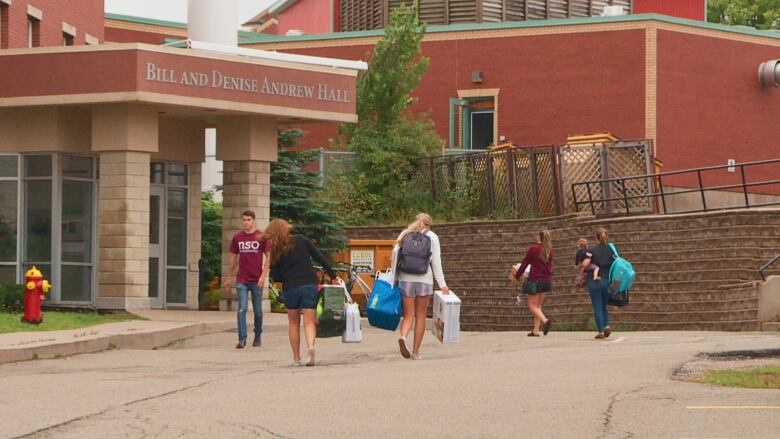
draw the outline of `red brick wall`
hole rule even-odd
[[[29,4],[41,10],[43,15],[40,25],[40,46],[59,46],[63,44],[62,24],[65,22],[76,28],[75,44],[85,44],[85,34],[88,33],[103,42],[104,4],[103,0],[73,0],[69,1],[53,0],[14,0],[8,8],[8,48],[26,48],[28,39],[27,32],[27,5]]]
[[[430,69],[415,93],[419,99],[412,111],[429,113],[442,139],[447,143],[449,136],[449,99],[457,97],[457,89],[499,88],[498,133],[519,145],[563,143],[568,135],[598,131],[609,131],[623,138],[644,138],[644,76],[644,30],[629,30],[558,35],[424,42],[423,53],[431,59]],[[371,46],[295,50],[296,53],[348,59],[366,59]],[[311,132],[306,139],[306,146],[313,147],[327,146],[327,139],[335,135],[335,128],[320,124],[303,126]],[[470,80],[472,70],[483,71],[483,84],[473,84]]]
[[[300,0],[279,14],[278,20],[278,35],[284,35],[291,29],[303,30],[306,34],[319,34],[331,32],[331,0]]]
[[[164,44],[166,38],[172,38],[178,40],[187,38],[180,35],[167,34],[155,32],[144,32],[136,30],[123,29],[106,26],[105,31],[105,41],[115,43],[132,42],[136,42],[152,44]]]
[[[644,13],[657,13],[672,16],[697,20],[706,21],[705,0],[634,0],[633,5],[633,13],[637,14]]]
[[[658,46],[657,155],[663,162],[665,171],[705,166],[726,165],[729,158],[740,162],[780,158],[780,88],[761,88],[757,79],[758,66],[764,61],[777,58],[779,47],[712,38],[703,36],[658,30]],[[749,170],[748,181],[754,181],[780,178],[778,165]],[[721,172],[707,175],[705,185],[736,183],[740,177],[738,173]],[[690,186],[699,184],[691,178],[677,183]],[[767,193],[780,194],[780,188],[776,187]]]

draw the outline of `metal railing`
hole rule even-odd
[[[631,215],[631,201],[638,199],[648,199],[655,204],[657,210],[665,214],[670,213],[667,208],[667,199],[672,196],[694,193],[700,193],[701,209],[678,211],[673,213],[689,213],[705,211],[773,206],[780,205],[780,201],[768,202],[751,202],[749,197],[752,193],[747,189],[763,186],[776,185],[780,186],[780,179],[765,180],[752,182],[747,182],[746,169],[753,167],[777,164],[779,168],[775,175],[780,175],[780,159],[767,160],[715,166],[668,172],[581,182],[572,184],[571,188],[576,210],[580,210],[580,206],[589,206],[592,214],[596,215],[598,206],[605,206],[611,203],[624,205],[618,211],[625,210],[625,215]],[[708,207],[705,191],[730,191],[739,188],[745,203],[726,207]],[[703,173],[724,170],[734,173],[738,167],[741,182],[734,184],[725,184],[710,186],[704,186]],[[664,190],[664,179],[682,176],[695,176],[698,183],[698,187],[669,192]],[[626,182],[638,181],[648,180],[647,188],[656,188],[644,194],[632,195],[628,194]],[[613,192],[618,192],[618,196],[595,198],[592,193],[611,193],[601,189],[607,186],[611,187]],[[577,195],[577,188],[585,186],[586,200],[578,200]]]
[[[763,281],[766,281],[766,277],[764,273],[770,266],[779,261],[780,261],[780,255],[777,255],[771,260],[764,264],[758,271]]]

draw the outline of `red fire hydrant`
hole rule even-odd
[[[41,304],[51,287],[48,281],[43,279],[42,273],[34,266],[25,273],[24,314],[21,321],[39,325],[43,320],[41,308]]]

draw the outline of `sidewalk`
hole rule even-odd
[[[0,335],[0,364],[21,361],[65,357],[79,354],[99,352],[110,349],[153,349],[171,344],[179,340],[210,333],[230,331],[236,329],[236,311],[147,310],[133,313],[147,319],[112,323],[70,330],[43,332],[17,332]],[[270,313],[269,302],[264,300],[264,327],[288,324],[286,315]],[[248,327],[251,333],[252,323],[251,309],[247,314]]]

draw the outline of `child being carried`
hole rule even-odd
[[[599,267],[595,264],[591,263],[587,268],[582,267],[582,262],[588,258],[592,258],[592,253],[588,251],[588,241],[584,238],[579,238],[577,245],[578,248],[575,257],[575,269],[579,270],[574,283],[578,286],[585,286],[587,283],[588,273],[592,271],[594,280],[600,280],[599,271]]]

